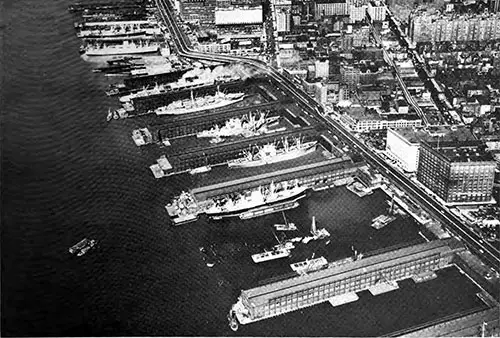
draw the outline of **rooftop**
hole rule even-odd
[[[450,162],[459,162],[463,163],[468,162],[495,162],[490,152],[485,151],[484,146],[478,141],[467,141],[458,143],[453,141],[451,142],[439,142],[439,146],[437,142],[428,143],[429,145],[442,155],[447,158]]]
[[[411,143],[419,143],[423,141],[432,142],[437,141],[439,137],[440,143],[454,141],[452,142],[475,140],[473,135],[468,128],[457,128],[453,130],[448,127],[433,127],[426,129],[422,128],[418,129],[414,128],[402,128],[394,129],[394,131]]]

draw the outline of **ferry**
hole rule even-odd
[[[213,219],[219,219],[223,217],[227,217],[238,216],[245,212],[250,211],[253,209],[265,206],[272,206],[276,204],[281,204],[282,202],[295,201],[301,198],[305,197],[305,193],[308,188],[299,186],[297,180],[294,185],[285,181],[277,185],[272,182],[269,186],[261,186],[243,193],[239,193],[228,195],[215,199],[209,200],[211,205],[206,209],[206,214]]]
[[[301,275],[306,274],[310,272],[319,270],[328,267],[328,262],[322,255],[322,257],[295,263],[291,264],[290,265],[291,269]]]
[[[246,94],[242,92],[225,94],[218,90],[214,95],[210,95],[194,99],[192,90],[191,93],[191,99],[179,100],[173,102],[166,106],[160,107],[154,110],[157,115],[179,115],[191,113],[228,106],[243,100],[245,95]]]
[[[231,168],[239,168],[260,166],[273,163],[294,159],[306,155],[315,151],[317,141],[306,142],[304,143],[297,137],[293,145],[289,145],[287,139],[284,139],[283,144],[283,148],[278,149],[276,143],[269,143],[259,147],[257,153],[253,154],[250,150],[246,152],[243,157],[228,161],[228,166]]]
[[[153,53],[158,51],[159,47],[158,43],[152,42],[144,42],[136,43],[129,41],[123,41],[122,44],[107,44],[103,43],[97,44],[91,44],[80,48],[80,53],[89,56],[98,56],[115,55],[134,54]]]

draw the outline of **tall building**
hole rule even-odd
[[[216,1],[214,0],[180,0],[180,14],[183,20],[187,22],[191,22],[199,24],[202,27],[213,27],[215,20],[215,14],[214,16]]]
[[[486,152],[479,141],[458,142],[454,141],[450,142],[441,142],[422,142],[419,155],[417,174],[417,179],[444,201],[449,204],[483,203],[491,201],[496,164],[490,153]]]
[[[369,15],[372,21],[384,21],[386,17],[386,8],[385,4],[381,1],[377,0],[373,0],[368,3],[367,12]]]
[[[315,7],[315,19],[317,20],[321,19],[325,17],[336,16],[344,16],[348,15],[348,8],[346,0],[317,0]]]
[[[329,76],[329,60],[327,59],[322,61],[320,60],[316,60],[315,63],[315,73],[316,77],[321,78],[328,78]]]
[[[450,14],[452,15],[430,14],[425,11],[419,11],[410,17],[410,23],[409,34],[414,43],[434,41],[438,42],[447,41],[453,42],[456,41],[484,41],[500,39],[500,13],[479,16],[473,15],[460,15]]]

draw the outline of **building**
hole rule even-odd
[[[449,142],[452,141],[459,142],[475,140],[473,135],[468,128],[458,128],[452,131],[447,127],[435,127],[428,129],[406,128],[390,128],[387,130],[386,149],[387,154],[392,158],[398,161],[398,164],[407,172],[416,172],[418,167],[420,143],[424,141],[437,141],[438,139]]]
[[[348,16],[348,8],[347,4],[345,0],[317,0],[315,7],[315,20],[319,20],[325,17],[338,16]]]
[[[262,24],[263,18],[262,6],[258,6],[254,7],[244,8],[237,7],[217,8],[215,12],[215,23],[217,26],[224,25],[249,25]]]
[[[454,239],[441,240],[420,244],[359,259],[360,256],[330,263],[326,269],[316,271],[300,276],[290,277],[242,291],[237,303],[231,309],[230,316],[237,319],[240,324],[246,324],[272,317],[324,302],[345,295],[356,297],[355,292],[366,290],[379,285],[393,285],[398,281],[415,276],[427,274],[450,265],[456,254],[464,250],[463,246],[458,240]]]
[[[328,78],[329,76],[329,60],[327,59],[323,60],[316,60],[315,63],[315,76],[319,78]]]
[[[381,1],[377,0],[373,0],[368,3],[367,12],[370,17],[372,21],[378,21],[376,22],[384,21],[386,17],[386,8],[385,4]]]
[[[291,16],[290,9],[276,6],[275,8],[276,22],[276,29],[278,33],[283,32],[289,32],[291,29],[291,20],[292,22]]]
[[[451,204],[484,203],[491,202],[496,164],[491,154],[485,151],[483,145],[478,141],[472,141],[458,142],[454,141],[448,142],[422,142],[419,155],[419,162],[417,172],[417,179],[446,203]]]
[[[363,107],[353,105],[348,109],[348,113],[341,115],[340,119],[344,125],[348,126],[352,130],[356,132],[367,132],[373,130],[381,130],[391,128],[418,127],[422,127],[422,121],[416,114],[380,114],[371,112]]]
[[[466,15],[429,13],[426,11],[416,11],[410,18],[409,35],[414,43],[424,42],[429,42],[433,41],[438,42],[447,41],[451,42],[460,41],[486,41],[500,39],[500,13],[495,13],[479,15]]]
[[[349,8],[349,22],[352,23],[358,22],[363,20],[366,16],[366,14],[368,6],[366,5],[357,6],[355,5],[350,5]]]
[[[179,8],[180,10],[180,15],[184,21],[198,24],[202,27],[206,28],[214,26],[215,20],[214,12],[216,3],[215,0],[180,0]]]
[[[493,13],[497,13],[500,12],[500,0],[488,0],[489,2],[489,11]]]

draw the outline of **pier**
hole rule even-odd
[[[221,144],[212,145],[202,148],[187,149],[183,148],[175,149],[169,149],[167,155],[175,171],[183,171],[207,165],[212,165],[223,164],[230,160],[239,157],[242,151],[250,147],[261,146],[267,143],[274,142],[283,139],[291,140],[292,138],[299,137],[303,138],[305,141],[314,140],[319,136],[314,128],[310,127],[298,130],[289,130],[262,135],[250,138],[242,139],[230,142],[225,142]]]
[[[241,291],[238,302],[231,308],[230,318],[236,318],[240,324],[246,324],[275,316],[324,302],[333,299],[333,306],[342,303],[340,296],[373,288],[374,292],[389,290],[385,287],[374,287],[380,284],[390,284],[420,274],[441,269],[451,264],[456,253],[466,250],[457,239],[448,239],[419,244],[355,260],[339,265],[334,264],[323,270],[316,271],[305,275],[294,277],[249,289]],[[348,301],[357,297],[348,297]]]
[[[281,164],[278,170],[268,170],[264,172],[258,173],[259,168],[249,168],[247,172],[242,171],[232,174],[228,172],[229,178],[225,175],[219,175],[220,178],[212,180],[210,185],[199,185],[191,190],[192,194],[199,200],[204,200],[211,197],[249,189],[253,188],[273,182],[277,183],[289,180],[298,180],[300,185],[312,187],[318,184],[331,183],[354,175],[357,170],[366,165],[363,163],[354,163],[347,157],[322,160],[304,164],[292,166]],[[219,168],[222,170],[231,170],[224,168]]]

